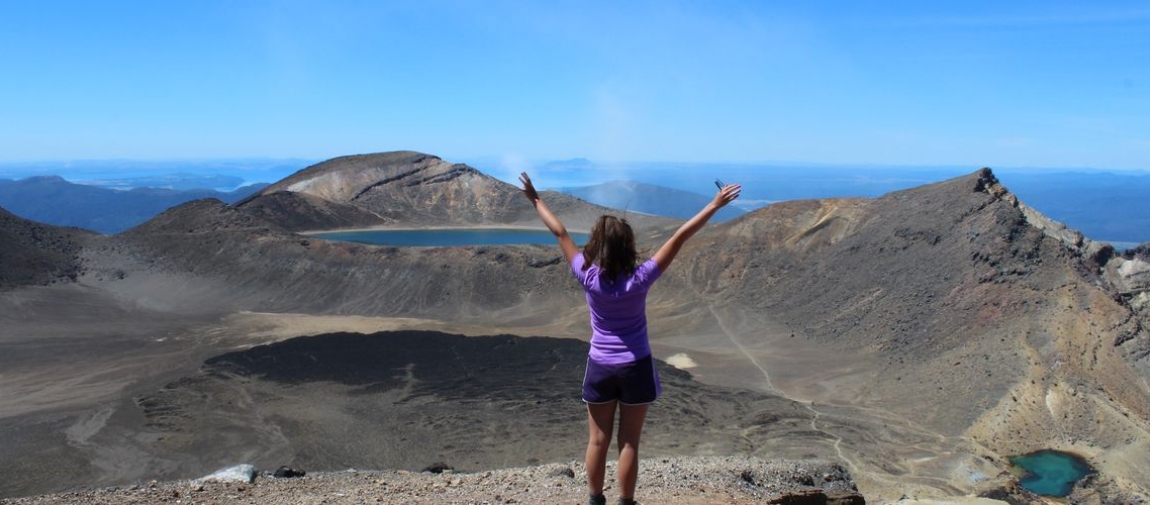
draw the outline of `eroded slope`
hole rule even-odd
[[[847,352],[876,357],[884,365],[870,371],[868,388],[857,403],[891,410],[949,434],[966,436],[1002,456],[1048,447],[1075,450],[1100,463],[1105,473],[1137,487],[1150,480],[1150,390],[1147,386],[1146,359],[1150,344],[1136,312],[1103,275],[1113,250],[1047,231],[986,169],[964,177],[871,200],[829,200],[782,203],[716,228],[690,245],[684,256],[696,268],[684,274],[695,287],[779,319],[808,337]]]

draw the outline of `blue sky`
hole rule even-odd
[[[935,2],[417,1],[71,1],[3,1],[0,15],[0,162],[88,159],[173,159],[263,156],[320,159],[349,154],[411,148],[452,159],[546,160],[585,157],[601,161],[782,162],[1150,169],[1150,2]]]

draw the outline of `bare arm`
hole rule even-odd
[[[675,233],[655,254],[653,258],[661,271],[666,271],[684,244],[711,219],[716,212],[739,196],[741,189],[741,185],[735,184],[729,184],[718,191],[712,202],[708,203],[703,209],[679,228]]]
[[[520,181],[523,185],[523,193],[533,205],[541,220],[548,229],[556,238],[568,264],[574,256],[580,252],[562,223],[550,210],[538,194],[527,174],[523,172],[520,176]]]

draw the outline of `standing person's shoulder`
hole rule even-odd
[[[586,280],[590,277],[592,273],[596,271],[595,265],[590,265],[585,268],[586,260],[581,251],[571,257],[570,264],[571,271],[574,276],[586,285]]]
[[[661,275],[662,272],[654,258],[649,258],[637,267],[633,275],[633,280],[639,284],[650,285],[654,283]]]
[[[571,257],[570,261],[570,265],[573,271],[582,270],[586,260],[581,251]]]

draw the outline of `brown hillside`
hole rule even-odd
[[[450,320],[486,315],[488,311],[522,305],[550,306],[557,300],[551,297],[531,299],[532,294],[546,291],[543,287],[567,282],[557,251],[545,247],[391,248],[325,240],[293,234],[244,207],[232,207],[216,200],[201,200],[175,207],[145,224],[115,237],[102,237],[103,248],[86,251],[94,278],[114,279],[112,272],[127,271],[126,278],[103,284],[107,289],[138,297],[142,289],[150,296],[169,300],[166,304],[227,310],[375,315],[433,316]],[[157,275],[176,276],[198,288],[153,294],[149,279]],[[562,298],[567,303],[575,301],[574,294]]]
[[[1133,482],[1150,482],[1150,451],[1127,460],[1126,443],[1150,449],[1150,373],[1147,369],[1150,340],[1138,310],[1126,302],[1104,272],[1117,261],[1109,247],[1099,247],[1074,235],[1046,229],[1050,222],[1024,206],[985,169],[957,179],[894,193],[872,200],[834,200],[791,202],[775,205],[714,229],[689,245],[684,259],[696,267],[685,274],[693,285],[787,324],[801,335],[845,352],[874,356],[886,365],[873,372],[868,396],[858,403],[893,410],[950,434],[963,434],[1006,455],[1048,447],[1072,449],[1113,463],[1117,471]]]
[[[447,162],[435,156],[408,151],[339,157],[308,167],[266,188],[237,205],[244,208],[259,207],[265,210],[264,217],[292,230],[347,228],[377,225],[388,226],[538,225],[537,215],[516,186],[494,179],[467,165]],[[616,211],[553,192],[545,193],[550,208],[563,216],[566,224],[573,229],[588,229],[598,216]],[[668,225],[676,222],[669,219],[635,215],[632,220],[637,226]],[[267,201],[284,192],[298,194],[299,198],[293,200],[281,197],[274,204]]]

